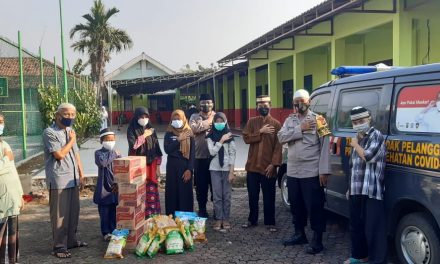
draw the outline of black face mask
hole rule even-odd
[[[309,107],[309,105],[305,103],[299,103],[297,104],[293,104],[294,108],[301,114],[302,114],[306,113]]]
[[[257,108],[258,112],[261,116],[267,116],[269,113],[270,109],[266,107],[261,107]]]
[[[62,117],[62,119],[60,121],[61,124],[67,127],[69,127],[73,125],[74,121],[74,119],[72,118],[68,118]]]
[[[199,106],[201,107],[201,111],[205,113],[209,113],[208,112],[212,111],[213,107],[213,105],[211,104],[207,104]]]

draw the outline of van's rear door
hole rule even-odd
[[[438,210],[440,202],[440,71],[422,74],[397,77],[395,86],[390,128],[390,133],[387,144],[386,197],[387,208],[398,210],[399,204],[404,200],[413,201],[428,209],[440,226],[440,210]],[[395,216],[390,209],[390,218]]]

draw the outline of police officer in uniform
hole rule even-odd
[[[288,143],[287,176],[288,195],[289,197],[292,215],[295,216],[293,221],[295,229],[295,233],[291,238],[284,241],[285,246],[304,244],[308,243],[304,228],[307,224],[308,216],[310,219],[311,228],[314,232],[313,237],[305,251],[310,254],[317,254],[323,250],[322,235],[325,231],[326,225],[324,207],[325,196],[324,189],[327,183],[328,176],[331,172],[329,157],[329,141],[328,136],[330,132],[325,121],[325,118],[309,110],[309,93],[302,89],[295,92],[293,100],[294,108],[294,113],[289,116],[285,121],[283,126],[278,133],[278,138],[281,144]]]

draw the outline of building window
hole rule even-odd
[[[133,103],[132,96],[125,96],[124,99],[124,111],[133,111]]]
[[[370,90],[359,91],[355,91],[351,90],[348,92],[342,92],[340,97],[337,114],[337,121],[338,129],[352,129],[352,125],[350,117],[350,113],[351,109],[357,106],[362,106],[369,110],[371,114],[372,120],[376,120],[377,112],[379,108],[380,100],[381,89],[368,89]]]
[[[260,85],[256,86],[256,95],[257,97],[261,95],[263,95],[262,87],[263,86]]]
[[[304,76],[304,89],[308,91],[311,94],[313,90],[313,79],[312,75],[306,75],[308,76]]]
[[[286,80],[282,82],[283,101],[283,108],[288,109],[292,108],[293,92],[293,80]]]

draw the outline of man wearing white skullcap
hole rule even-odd
[[[307,219],[309,215],[311,228],[314,232],[313,238],[306,249],[306,252],[310,254],[317,254],[323,250],[322,235],[325,231],[326,225],[324,207],[324,189],[327,183],[327,178],[331,171],[329,155],[329,143],[328,136],[330,133],[325,118],[309,110],[310,102],[309,103],[310,96],[306,90],[301,89],[295,92],[293,99],[294,113],[289,116],[285,121],[283,126],[278,133],[278,138],[281,144],[288,144],[287,177],[288,193],[292,213],[294,217],[295,234],[289,239],[284,241],[285,246],[299,245],[308,243],[304,229],[307,224]]]

